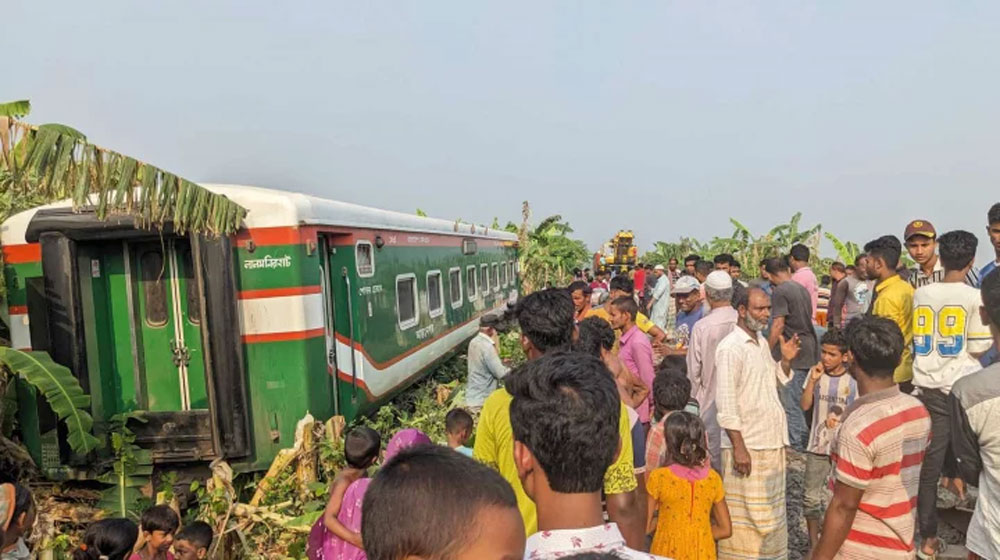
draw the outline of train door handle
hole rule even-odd
[[[170,342],[170,346],[173,364],[177,367],[186,366],[190,363],[190,350],[185,346],[178,344],[173,338]]]

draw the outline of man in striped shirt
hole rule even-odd
[[[904,232],[904,241],[909,255],[918,264],[909,270],[909,283],[915,289],[944,280],[945,270],[936,252],[937,246],[937,235],[934,226],[926,220],[913,220],[906,228]],[[971,268],[966,274],[964,280],[966,284],[972,287],[978,287],[980,278],[975,269]]]
[[[845,334],[852,359],[849,371],[856,378],[859,397],[847,408],[832,454],[834,465],[834,496],[827,510],[821,537],[812,559],[846,558],[891,560],[915,558],[915,509],[918,491],[920,470],[930,433],[930,418],[924,406],[915,398],[900,392],[893,380],[893,372],[900,361],[903,349],[903,334],[892,320],[873,316],[866,316],[849,324]]]

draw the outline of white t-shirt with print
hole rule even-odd
[[[988,350],[993,342],[989,328],[983,324],[979,310],[982,305],[980,291],[963,283],[942,283],[929,284],[918,289],[914,292],[913,335],[913,384],[918,387],[948,392],[958,379],[983,367],[972,354],[979,354]]]

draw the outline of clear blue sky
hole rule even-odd
[[[5,57],[0,99],[31,98],[34,122],[61,122],[80,128],[94,141],[200,181],[244,183],[299,191],[385,208],[484,223],[518,219],[521,200],[530,200],[537,219],[556,212],[565,216],[592,248],[623,226],[634,229],[643,250],[655,240],[730,234],[729,215],[760,231],[802,210],[805,224],[820,222],[839,236],[863,242],[885,232],[900,235],[908,218],[925,217],[944,230],[964,227],[980,235],[982,260],[991,255],[984,235],[985,210],[1000,197],[1000,32],[1000,2],[623,2],[311,2],[114,0],[97,2],[7,2],[1,43]]]

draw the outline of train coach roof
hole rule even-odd
[[[201,185],[213,192],[225,196],[249,210],[244,227],[253,228],[312,225],[327,225],[345,227],[384,229],[481,237],[517,242],[517,236],[509,232],[489,229],[482,226],[379,209],[286,191],[247,186],[202,183]],[[70,207],[71,203],[67,200],[35,208],[16,214],[0,225],[0,244],[10,245],[25,243],[25,233],[31,220],[39,210]]]

